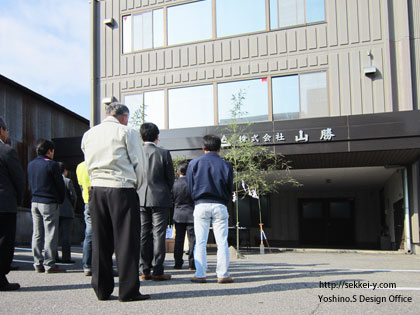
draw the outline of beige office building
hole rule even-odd
[[[115,98],[129,106],[132,114],[157,124],[161,130],[161,145],[171,150],[173,155],[200,156],[200,138],[209,131],[223,136],[220,128],[230,121],[231,97],[242,90],[243,96],[244,121],[253,122],[252,133],[248,140],[266,146],[293,161],[293,175],[304,185],[298,188],[284,187],[280,193],[263,197],[265,231],[272,246],[324,247],[370,249],[398,249],[419,253],[419,199],[420,115],[419,110],[420,60],[420,0],[108,0],[96,1],[92,0],[92,59],[92,122],[97,125],[104,116],[104,104]],[[253,245],[259,244],[258,215],[255,200],[249,198],[242,200],[239,221],[250,231],[247,240]]]

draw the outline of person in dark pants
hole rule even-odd
[[[84,153],[86,166],[92,186],[89,203],[92,225],[92,286],[99,300],[107,300],[113,291],[114,285],[112,262],[112,256],[115,249],[119,278],[119,300],[123,302],[145,300],[151,296],[139,293],[140,283],[139,276],[140,226],[139,203],[137,192],[142,182],[144,162],[145,158],[139,133],[135,130],[127,127],[129,116],[129,110],[125,105],[114,102],[106,106],[107,117],[98,125],[87,131],[83,136],[81,148]]]
[[[62,172],[65,185],[65,195],[64,202],[59,205],[60,212],[59,221],[59,239],[61,242],[62,256],[60,261],[57,254],[57,261],[64,263],[75,263],[71,259],[71,236],[74,217],[74,209],[76,205],[77,200],[77,196],[71,179],[67,178],[68,174],[68,171],[63,162],[59,162],[60,168]]]
[[[194,252],[194,256],[196,269],[195,275],[190,281],[197,283],[206,283],[207,261],[206,247],[210,224],[212,225],[213,231],[217,246],[217,261],[216,272],[219,283],[224,284],[234,282],[228,271],[229,263],[229,252],[227,239],[228,235],[228,217],[227,204],[231,200],[233,188],[233,167],[219,156],[221,147],[221,140],[218,136],[212,135],[204,135],[202,148],[204,155],[191,161],[188,166],[187,173],[188,187],[195,205],[194,210],[194,230],[196,237],[196,243]]]
[[[172,207],[171,195],[171,191],[174,181],[174,173],[172,159],[168,150],[157,147],[159,131],[158,127],[152,123],[144,123],[140,129],[140,133],[144,142],[144,150],[146,157],[144,179],[139,191],[140,203],[141,233],[140,267],[142,274],[142,278],[146,280],[164,281],[170,279],[172,275],[164,274],[164,261],[166,252],[165,248],[166,230],[168,224],[170,208]],[[154,259],[154,265],[151,264]]]
[[[12,148],[5,144],[8,136],[8,129],[3,119],[0,116],[0,291],[9,291],[18,290],[21,286],[17,283],[9,283],[6,276],[9,272],[14,253],[14,244],[16,232],[16,220],[17,206],[23,196],[25,185],[25,176],[22,168],[19,162],[17,152]]]
[[[59,205],[64,201],[65,193],[65,187],[59,164],[53,160],[55,148],[53,143],[50,140],[40,139],[37,144],[36,149],[38,156],[28,164],[28,176],[29,186],[32,194],[31,207],[32,220],[33,224],[32,246],[32,250],[34,258],[34,267],[36,272],[55,273],[66,272],[66,270],[56,265],[56,258],[58,239],[59,213]]]
[[[182,269],[183,261],[184,243],[186,231],[188,236],[189,246],[188,256],[190,270],[195,270],[194,258],[194,254],[193,254],[195,242],[194,225],[194,218],[193,214],[194,210],[194,203],[189,192],[187,178],[185,177],[188,166],[188,161],[184,160],[177,164],[177,172],[179,177],[175,182],[172,190],[172,194],[174,203],[174,211],[173,220],[175,224],[175,228],[176,232],[175,237],[175,245],[174,249],[175,269]]]

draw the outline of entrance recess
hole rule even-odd
[[[354,229],[354,205],[353,200],[345,199],[299,199],[300,217],[300,243],[304,245],[330,247],[345,247],[347,248],[355,246]]]

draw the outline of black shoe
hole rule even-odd
[[[174,266],[174,270],[175,269],[179,270],[182,269],[182,265],[180,266]]]
[[[38,273],[44,273],[45,271],[45,269],[43,265],[39,265],[35,266],[35,271]]]
[[[20,287],[21,286],[17,283],[8,283],[7,285],[0,287],[0,291],[14,291],[19,289]]]
[[[146,294],[142,294],[138,293],[140,294],[136,296],[131,298],[127,298],[121,299],[120,297],[119,301],[121,302],[125,302],[140,301],[150,299],[150,295]]]

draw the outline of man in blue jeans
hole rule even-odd
[[[77,166],[76,173],[78,181],[82,191],[82,195],[85,206],[84,212],[84,216],[86,228],[85,229],[85,237],[83,245],[83,268],[85,276],[91,276],[92,246],[92,229],[90,213],[89,206],[89,191],[91,188],[91,184],[88,173],[86,167],[85,160]]]
[[[227,205],[232,196],[233,186],[233,170],[231,165],[219,156],[221,145],[221,140],[218,136],[212,135],[207,135],[203,137],[203,144],[202,148],[205,154],[199,158],[192,160],[189,165],[187,171],[187,177],[190,193],[195,205],[194,210],[194,229],[196,237],[196,242],[194,256],[196,271],[195,275],[190,281],[197,283],[206,283],[207,260],[206,249],[210,224],[211,222],[217,246],[217,263],[216,272],[219,283],[232,283],[233,281],[228,272],[229,262],[229,254],[227,238],[228,236],[228,218]]]

